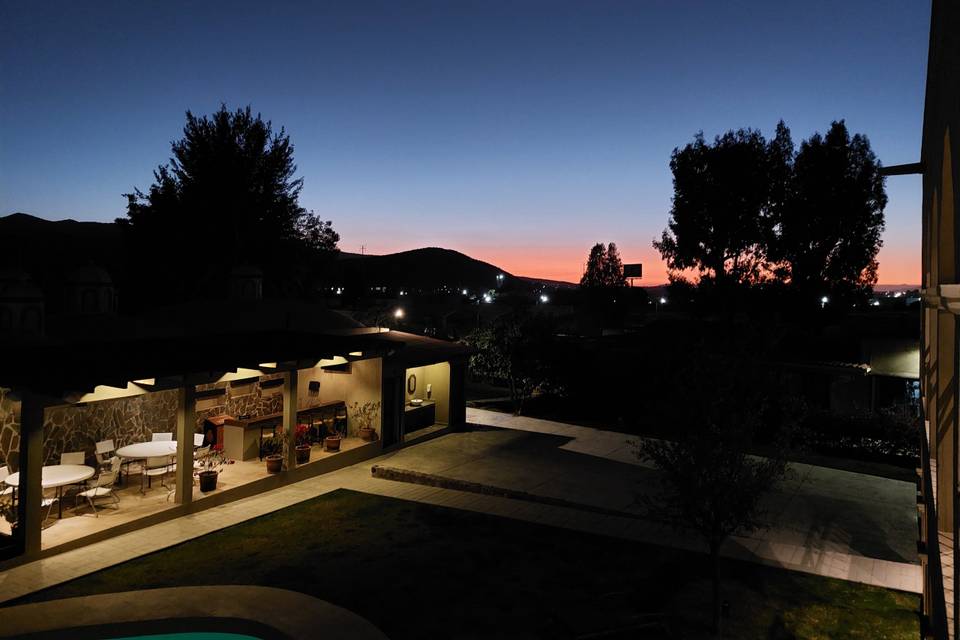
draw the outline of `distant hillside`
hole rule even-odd
[[[342,284],[361,283],[370,286],[432,290],[445,286],[452,289],[463,288],[476,290],[496,288],[498,274],[504,274],[508,282],[518,283],[523,281],[494,265],[475,259],[453,250],[431,247],[378,256],[351,254],[343,254],[334,267],[335,273],[331,274],[331,280]]]
[[[0,254],[0,265],[17,265],[30,271],[45,271],[53,264],[95,264],[103,266],[118,265],[122,260],[121,230],[115,223],[81,222],[73,220],[49,221],[24,213],[16,213],[0,217],[0,239],[3,243],[3,250]]]
[[[73,220],[49,221],[20,212],[0,218],[0,237],[5,251],[0,252],[0,266],[16,265],[28,270],[37,280],[52,280],[57,278],[65,266],[88,264],[102,266],[111,271],[116,280],[123,271],[124,250],[120,227],[114,223],[80,222]],[[324,279],[338,285],[362,284],[369,286],[431,290],[446,286],[452,289],[466,288],[476,291],[497,287],[497,274],[505,274],[507,284],[528,288],[535,279],[517,278],[497,266],[472,258],[456,251],[439,248],[423,248],[391,254],[376,256],[342,252]]]
[[[569,289],[578,288],[580,284],[565,281],[523,276],[518,276],[519,279],[530,283],[538,287],[544,287],[558,289]]]

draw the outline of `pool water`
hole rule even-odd
[[[182,633],[156,634],[118,637],[111,640],[261,640],[253,636],[242,634],[215,632],[186,632]]]

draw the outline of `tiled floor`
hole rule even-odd
[[[600,514],[567,508],[372,478],[369,468],[376,463],[386,464],[395,454],[388,455],[248,498],[236,501],[14,568],[0,574],[0,601],[4,601],[188,540],[341,488],[512,518],[605,535],[694,550],[703,550],[698,540],[678,535],[665,526],[633,517]],[[918,593],[921,587],[920,566],[826,549],[814,549],[800,544],[751,538],[734,538],[722,549],[725,556],[779,567]],[[519,419],[516,427],[575,438],[561,445],[572,452],[615,460],[624,453],[623,435],[548,422]],[[483,423],[488,412],[478,413],[471,409],[467,420]],[[484,457],[484,451],[478,450],[457,452],[466,459]],[[489,422],[509,423],[496,415]]]
[[[150,489],[144,485],[141,492],[141,479],[137,465],[132,467],[133,471],[115,491],[120,500],[116,506],[107,499],[97,500],[98,513],[96,517],[85,501],[76,502],[74,492],[68,492],[63,499],[63,518],[57,518],[58,509],[54,505],[42,534],[42,548],[47,549],[173,508],[175,504],[170,493],[174,487],[174,474],[168,474],[164,479],[165,486],[161,485],[161,478],[152,478]],[[193,500],[198,501],[267,477],[266,463],[255,458],[247,461],[237,461],[222,468],[215,491],[203,494],[196,482],[193,487]],[[314,445],[311,452],[311,464],[338,454],[322,450],[321,445]],[[341,450],[346,451],[367,444],[358,438],[347,438],[341,442]],[[9,530],[6,522],[0,518],[0,526],[5,534]]]

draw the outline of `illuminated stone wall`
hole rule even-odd
[[[150,440],[153,432],[171,432],[175,430],[177,391],[163,391],[143,395],[78,405],[65,405],[47,408],[44,412],[44,464],[57,464],[63,451],[84,451],[90,464],[95,460],[95,442],[112,438],[116,447],[136,442]],[[0,455],[5,460],[9,451],[19,451],[19,409],[0,389]]]
[[[222,390],[224,394],[205,398],[198,398],[196,414],[198,429],[203,422],[207,418],[226,414],[235,417],[246,415],[253,417],[282,413],[282,384],[264,388],[260,382],[282,379],[282,374],[271,374],[262,376],[257,380],[249,383],[233,382],[222,382],[197,386],[198,393],[215,389]]]
[[[9,396],[10,389],[0,388],[0,463],[5,462],[8,451],[17,451],[19,447],[19,403],[12,400]]]

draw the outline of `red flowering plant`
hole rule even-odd
[[[295,431],[295,442],[297,447],[308,447],[311,445],[310,436],[310,426],[306,424],[298,424]]]

